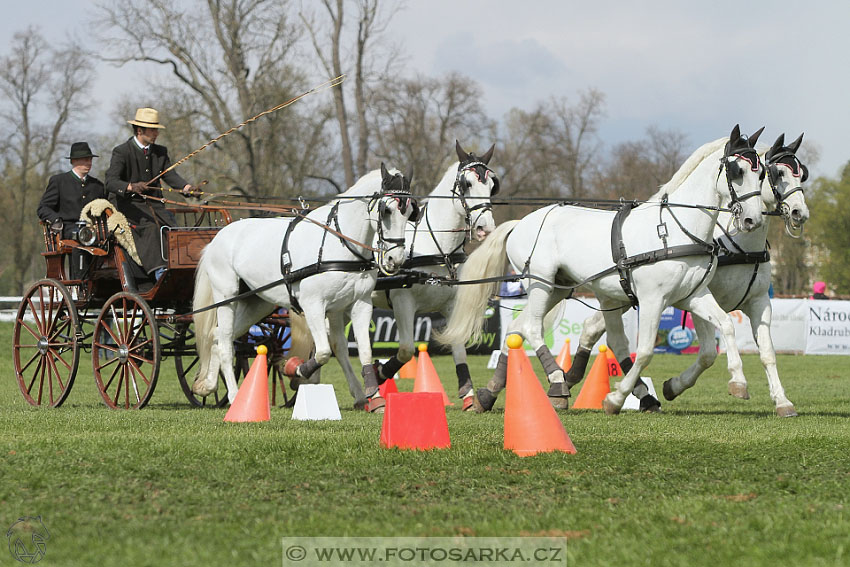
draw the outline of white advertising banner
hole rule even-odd
[[[794,353],[801,353],[805,350],[806,322],[807,311],[806,304],[809,300],[801,299],[781,299],[775,298],[771,300],[772,310],[771,334],[775,350],[779,352]],[[758,349],[753,334],[749,318],[740,309],[730,313],[735,327],[736,342],[741,353],[757,353]],[[725,343],[721,336],[717,333],[720,338],[720,350],[725,353]]]
[[[596,313],[599,308],[599,302],[594,298],[580,298],[587,306],[577,300],[563,300],[558,308],[559,314],[552,328],[546,328],[543,341],[556,356],[560,351],[566,339],[570,338],[570,347],[571,353],[575,353],[578,347],[584,320]],[[516,318],[527,303],[527,299],[523,297],[515,299],[502,299],[499,304],[501,326],[501,340],[499,348],[504,342],[508,326],[512,320]],[[624,317],[624,328],[630,344],[630,350],[635,350],[637,335],[637,311],[629,310]],[[594,353],[598,352],[598,345],[606,344],[607,335],[604,335],[593,349]],[[524,345],[526,350],[532,350],[527,341]]]
[[[807,311],[807,324],[805,334],[805,354],[837,354],[850,355],[850,301],[818,300],[805,300]]]

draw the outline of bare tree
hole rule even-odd
[[[351,186],[359,176],[367,171],[371,129],[367,115],[371,91],[370,84],[378,83],[387,76],[395,58],[391,50],[385,57],[381,57],[380,38],[396,11],[402,7],[400,3],[391,3],[388,8],[381,8],[388,5],[379,0],[322,0],[322,9],[314,11],[302,10],[299,15],[309,34],[315,54],[326,73],[332,76],[350,74],[353,67],[353,75],[342,87],[333,91],[336,120],[339,128],[342,161],[347,185]],[[347,7],[353,4],[356,16],[350,20],[356,23],[356,31],[346,35],[346,23]],[[354,95],[354,119],[350,118],[345,95],[350,82]],[[352,136],[357,138],[356,151],[352,144]],[[352,46],[346,53],[344,48],[349,40]],[[326,20],[330,25],[323,25]]]
[[[441,178],[449,164],[457,159],[454,147],[455,140],[459,140],[464,148],[481,154],[495,141],[496,129],[494,121],[488,117],[481,106],[482,94],[480,86],[468,77],[451,73],[442,79],[419,78],[396,80],[392,87],[375,93],[370,114],[376,140],[374,151],[376,159],[381,160],[414,174],[417,184],[423,193],[429,192]],[[497,151],[493,164],[498,163],[500,158]]]
[[[306,76],[293,65],[293,48],[299,39],[299,28],[288,21],[289,2],[278,0],[196,0],[181,4],[166,0],[129,0],[120,4],[106,3],[100,4],[101,22],[110,35],[104,38],[112,55],[106,60],[122,65],[132,62],[153,63],[171,70],[172,80],[157,88],[147,85],[134,90],[135,106],[163,106],[158,102],[168,102],[162,113],[169,120],[168,139],[187,152],[213,137],[306,89]],[[311,174],[319,172],[313,169],[329,159],[323,129],[328,115],[320,110],[300,113],[295,106],[283,111],[271,114],[235,132],[192,160],[192,168],[199,175],[213,174],[231,191],[236,190],[251,196],[293,194]]]
[[[59,163],[55,161],[61,145],[68,142],[67,132],[73,121],[84,113],[88,105],[84,99],[92,69],[81,49],[72,45],[52,50],[38,30],[31,28],[13,35],[10,53],[0,60],[0,88],[5,96],[0,105],[0,116],[10,127],[2,148],[2,163],[6,189],[0,198],[0,217],[4,239],[10,245],[3,250],[4,287],[13,292],[22,292],[25,285],[43,267],[36,262],[42,239],[34,212],[51,172]]]

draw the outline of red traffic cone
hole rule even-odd
[[[447,448],[451,446],[445,409],[439,392],[422,392],[420,393],[393,393],[387,396],[380,440],[381,446],[387,448],[396,447],[402,449],[418,449],[423,450],[439,448]]]
[[[389,393],[399,393],[395,379],[389,379],[379,386],[379,395],[386,399]]]
[[[270,421],[270,415],[267,364],[267,348],[264,344],[257,347],[257,356],[251,366],[234,400],[224,418],[224,422],[247,422]]]
[[[413,392],[415,393],[424,392],[436,392],[441,394],[445,406],[454,406],[447,396],[439,377],[427,351],[427,344],[420,344],[417,371]]]
[[[571,339],[567,338],[557,358],[556,357],[556,362],[561,369],[565,372],[569,370],[572,365],[571,355],[570,350],[570,340]]]
[[[418,362],[416,356],[413,356],[410,360],[401,367],[398,372],[399,379],[416,379],[416,374]]]
[[[619,363],[616,358],[616,356],[611,349],[608,349],[606,353],[607,355],[607,363],[609,376],[618,379],[620,379],[625,375]]]
[[[510,335],[506,342],[509,347],[504,426],[504,448],[511,450],[522,458],[540,453],[559,451],[576,454],[576,449],[535,374],[532,366],[522,347],[522,338],[518,335]]]
[[[607,348],[604,344],[599,347],[599,352],[581,390],[572,407],[574,409],[603,409],[602,402],[605,397],[610,391],[610,381],[609,381]]]

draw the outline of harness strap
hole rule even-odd
[[[619,281],[620,285],[633,307],[638,306],[638,300],[632,288],[630,268],[626,266],[627,255],[625,245],[622,234],[622,227],[625,220],[636,205],[637,204],[633,203],[624,203],[617,212],[612,222],[611,237],[611,247],[612,259],[618,272],[620,277]]]

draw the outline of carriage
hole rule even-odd
[[[191,388],[198,360],[191,311],[194,274],[202,250],[232,218],[227,209],[203,205],[172,208],[179,226],[162,228],[163,257],[167,260],[166,272],[155,284],[136,287],[128,251],[118,241],[118,230],[107,222],[111,212],[108,208],[83,229],[76,240],[62,239],[62,231],[43,223],[46,275],[27,289],[17,311],[13,334],[14,365],[18,384],[26,401],[35,406],[59,407],[69,396],[80,364],[81,352],[90,353],[95,384],[107,407],[118,409],[141,409],[151,400],[164,358],[172,358],[182,391],[193,406],[223,407],[228,401],[224,385],[207,397],[197,396]],[[290,402],[279,367],[290,343],[288,314],[278,311],[257,323],[249,333],[235,341],[235,375],[247,373],[248,361],[259,344],[267,345],[270,358],[271,404]],[[83,265],[70,270],[71,258]]]

